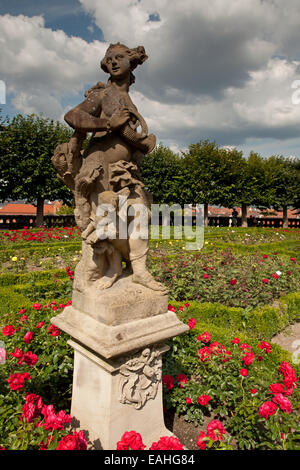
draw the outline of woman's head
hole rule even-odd
[[[129,71],[130,75],[130,84],[134,83],[135,78],[132,72],[136,67],[144,62],[148,57],[143,46],[139,46],[135,48],[131,49],[124,45],[120,43],[111,44],[107,50],[105,56],[101,62],[101,67],[106,73],[110,73],[111,75],[120,73],[120,67],[124,68],[128,66]]]

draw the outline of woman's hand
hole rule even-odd
[[[130,118],[130,113],[128,109],[129,108],[122,108],[122,109],[114,113],[111,117],[109,122],[108,123],[108,129],[113,131],[116,130],[126,123]]]

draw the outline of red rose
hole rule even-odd
[[[40,328],[39,329],[43,327],[45,323],[46,322],[42,321],[41,322],[40,321],[36,327],[36,328]]]
[[[198,351],[198,356],[201,361],[204,362],[208,361],[210,359],[211,353],[210,349],[206,346],[205,347],[199,350]]]
[[[234,344],[239,344],[240,343],[240,339],[237,337],[235,337],[231,342]]]
[[[248,374],[248,370],[243,368],[241,369],[240,370],[240,374],[244,377],[246,377]]]
[[[292,412],[292,408],[291,403],[283,394],[279,393],[278,393],[276,394],[275,394],[272,400],[272,401],[278,405],[282,411],[286,413],[290,413]]]
[[[15,330],[13,326],[12,325],[8,325],[3,328],[2,333],[5,336],[10,336],[15,334]]]
[[[190,329],[194,329],[196,325],[197,322],[196,322],[195,318],[192,318],[188,320],[188,325]]]
[[[120,441],[117,444],[117,450],[144,450],[146,446],[143,443],[142,438],[140,434],[134,431],[129,431],[131,432],[125,432],[122,437]]]
[[[192,402],[191,398],[187,397],[186,396],[185,402],[186,400],[186,404],[189,404],[187,405],[192,404]]]
[[[268,417],[268,416],[272,415],[276,412],[277,408],[276,404],[270,401],[265,401],[260,407],[258,412],[260,416],[264,417],[266,420]]]
[[[31,343],[32,340],[34,336],[34,332],[33,334],[31,331],[29,331],[25,334],[24,339],[25,343],[27,344]]]
[[[206,279],[210,278],[210,275],[206,274],[203,274],[203,278]]]
[[[174,378],[171,376],[167,375],[163,375],[162,379],[162,383],[166,386],[167,390],[169,390],[174,387]]]
[[[269,284],[269,280],[265,278],[263,278],[262,281],[264,284]]]
[[[49,331],[51,336],[59,336],[60,334],[60,329],[54,325],[52,324],[48,327],[48,331]]]
[[[251,365],[255,358],[254,354],[252,353],[254,352],[247,352],[245,356],[242,359],[245,365],[247,366]]]
[[[52,430],[63,430],[66,424],[70,423],[72,418],[69,414],[62,410],[60,411],[56,414],[53,405],[49,405],[47,406],[45,405],[42,410],[41,412],[44,416],[45,422],[41,424],[45,429]]]
[[[19,314],[25,314],[26,313],[26,309],[23,308],[19,310]]]
[[[190,304],[189,303],[185,303],[184,305],[187,309],[188,308]]]
[[[230,283],[233,287],[237,282],[237,280],[235,279],[231,279],[230,282]]]
[[[275,273],[273,273],[272,276],[273,278],[278,279],[279,276]]]
[[[176,378],[177,382],[179,382],[180,386],[180,388],[183,388],[183,384],[186,384],[188,381],[187,376],[184,374],[178,374]]]
[[[257,389],[255,388],[254,388],[250,390],[251,395],[252,394],[256,394],[257,393]]]
[[[226,433],[226,431],[225,429],[219,420],[214,420],[210,422],[207,427],[207,435],[212,441],[222,440],[222,435]]]
[[[208,395],[206,395],[202,394],[202,395],[198,397],[197,401],[200,405],[204,406],[208,404],[211,399],[212,398]]]
[[[21,365],[23,362],[23,353],[20,349],[16,348],[14,349],[16,350],[12,353],[10,353],[10,355],[16,358],[18,358],[18,365]]]
[[[32,305],[33,309],[38,310],[40,310],[42,306],[41,304],[37,303],[36,303]]]
[[[246,343],[242,343],[240,346],[240,347],[243,351],[247,350],[251,351],[252,347],[251,349],[251,346]]]
[[[86,438],[83,431],[78,432],[74,431],[74,435],[68,435],[64,437],[59,441],[58,445],[57,450],[86,450],[87,448],[87,443]]]
[[[271,351],[271,345],[268,343],[264,341],[260,341],[262,342],[257,346],[261,349],[265,349],[266,353],[270,353]]]
[[[11,389],[14,390],[19,390],[23,388],[24,386],[25,380],[29,380],[33,377],[26,373],[14,373],[16,374],[11,374],[7,380]]]
[[[30,351],[29,351],[25,353],[23,357],[24,362],[28,365],[34,365],[36,364],[38,360],[38,356]]]
[[[205,438],[207,437],[205,433],[205,432],[202,431],[199,435],[198,438],[196,445],[197,445],[199,450],[205,450],[206,448],[206,442]]]
[[[26,397],[26,403],[23,405],[21,419],[25,419],[25,421],[30,422],[31,422],[35,419],[40,416],[43,405],[42,399],[38,395],[32,394],[27,394]]]
[[[196,338],[198,339],[196,340],[204,342],[205,343],[209,342],[211,338],[211,336],[209,332],[205,332]]]
[[[270,384],[269,387],[270,392],[274,394],[275,392],[275,394],[280,393],[282,393],[284,389],[284,385],[280,383],[273,383],[275,384]]]
[[[151,448],[150,446],[149,450],[183,450],[183,446],[176,437],[172,436],[164,436],[159,439],[159,441],[152,443]]]

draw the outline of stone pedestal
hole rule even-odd
[[[162,356],[169,348],[164,343],[167,339],[183,333],[188,330],[188,326],[179,321],[175,313],[167,311],[168,299],[166,295],[132,283],[130,278],[123,278],[107,291],[92,291],[87,295],[74,291],[72,306],[66,307],[62,313],[51,319],[52,323],[73,337],[68,343],[74,348],[74,369],[71,414],[78,422],[79,428],[89,432],[89,441],[93,442],[95,448],[113,450],[125,431],[133,430],[140,433],[147,447],[164,435],[172,435],[164,426],[162,395]]]
[[[88,437],[95,449],[100,448],[107,450],[114,450],[125,431],[133,430],[140,433],[147,448],[162,436],[171,435],[164,425],[162,406],[162,393],[161,370],[162,355],[169,347],[160,346],[149,348],[127,357],[123,357],[118,360],[105,361],[97,354],[93,353],[78,343],[71,340],[69,343],[75,350],[74,363],[74,371],[71,415],[77,419],[81,429],[89,431]],[[155,356],[147,365],[147,356],[149,352],[148,360]]]

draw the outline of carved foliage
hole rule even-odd
[[[119,401],[122,403],[131,405],[138,409],[142,408],[149,399],[154,399],[156,396],[159,384],[161,380],[162,372],[162,364],[161,351],[154,349],[147,348],[137,357],[132,358],[120,367],[120,397]]]

